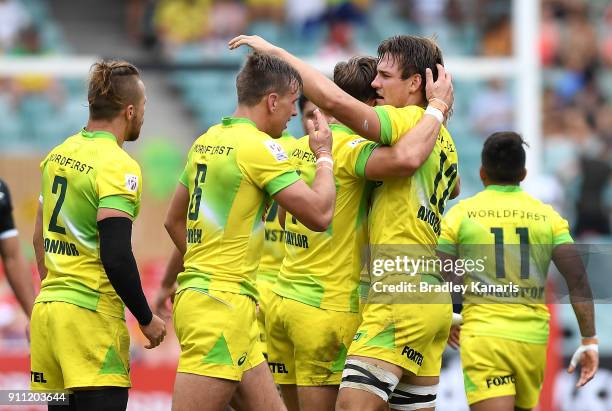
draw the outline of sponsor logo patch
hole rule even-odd
[[[125,186],[128,190],[132,192],[136,192],[138,188],[138,176],[131,174],[126,174],[125,177]]]
[[[263,142],[275,159],[280,162],[280,161],[284,161],[288,160],[288,156],[284,150],[281,145],[271,140],[267,140]]]

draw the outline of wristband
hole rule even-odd
[[[570,361],[570,366],[575,367],[578,363],[582,354],[583,353],[587,351],[594,351],[598,353],[598,344],[590,344],[586,345],[581,345],[575,352],[572,357]]]
[[[429,102],[436,101],[444,105],[446,111],[448,111],[450,108],[448,104],[444,101],[442,99],[436,98],[435,97],[430,99],[429,98]]]
[[[435,117],[441,125],[444,121],[444,116],[442,112],[438,109],[430,105],[429,105],[425,111],[425,114],[429,114]]]
[[[317,167],[316,170],[318,170],[322,168],[326,168],[330,170],[332,173],[333,175],[333,168],[329,166],[325,165],[321,165]]]
[[[326,162],[333,166],[334,163],[332,159],[326,156],[325,156],[317,159],[315,163],[318,165],[321,163]]]
[[[331,152],[325,149],[320,149],[322,150],[317,151],[314,153],[316,158],[318,158],[325,154],[329,156],[330,157],[332,156]]]
[[[452,316],[451,326],[457,325],[461,325],[463,323],[463,319],[461,314],[459,313],[453,313]]]

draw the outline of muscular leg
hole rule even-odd
[[[338,396],[336,406],[336,410],[341,411],[384,411],[388,409],[386,401],[378,395],[371,392],[355,388],[341,387]],[[398,380],[403,372],[402,368],[387,362],[367,357],[355,356],[350,356],[346,360],[358,360],[379,368],[395,376]],[[343,376],[343,381],[346,379]]]
[[[300,407],[300,411],[334,411],[336,402],[338,395],[338,390],[339,386],[335,385],[330,386],[297,387]]]
[[[172,411],[224,411],[229,403],[232,396],[238,385],[237,381],[229,380],[179,372],[177,374],[174,389],[172,405]]]
[[[287,410],[278,392],[266,362],[262,363],[251,369],[245,372],[235,394],[232,404],[240,411],[285,411]]]
[[[439,382],[439,376],[417,376],[411,373],[406,373],[402,378],[400,383],[396,389],[395,393],[402,389],[401,384],[408,384],[414,386],[422,387],[426,387],[437,386]],[[416,410],[423,411],[435,411],[435,406],[424,406],[420,408],[416,408]],[[423,395],[420,402],[426,403],[431,401],[430,396]],[[409,396],[413,399],[419,400],[419,398],[414,396],[420,394],[409,392],[403,395]],[[399,406],[395,408],[393,404],[390,404],[390,410],[402,410]]]
[[[280,388],[282,395],[283,400],[286,406],[288,411],[300,411],[300,406],[298,398],[298,393],[297,386],[293,384],[280,384]]]
[[[514,396],[501,396],[503,397],[490,398],[470,405],[470,410],[473,411],[518,411],[521,409],[515,408],[514,404],[515,400]]]

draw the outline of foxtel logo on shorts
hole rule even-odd
[[[43,372],[39,372],[31,371],[31,382],[33,382],[46,383],[47,381],[44,377],[44,376]]]
[[[289,372],[286,367],[287,366],[283,363],[279,363],[269,362],[268,364],[271,372],[273,373],[282,374],[288,374]]]
[[[501,376],[491,377],[487,377],[486,381],[487,385],[487,388],[490,388],[492,386],[500,386],[512,383],[515,383],[516,380],[514,375],[510,374],[512,375]]]
[[[419,352],[405,345],[402,351],[402,355],[404,355],[410,360],[421,366],[423,361],[423,355]]]

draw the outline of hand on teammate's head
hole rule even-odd
[[[308,120],[306,126],[309,136],[309,145],[311,150],[317,157],[321,154],[326,153],[331,157],[332,143],[332,134],[326,119],[319,109],[314,110],[315,122]]]
[[[452,82],[452,76],[441,64],[437,64],[438,76],[435,82],[433,79],[433,74],[431,69],[427,68],[426,71],[426,94],[427,100],[437,99],[445,103],[448,107],[447,112],[451,110],[454,100],[454,96]]]
[[[250,36],[246,35],[240,35],[229,41],[228,45],[230,50],[234,50],[243,45],[250,46],[254,51],[265,54],[272,54],[277,47],[265,40],[259,36],[255,35]]]

